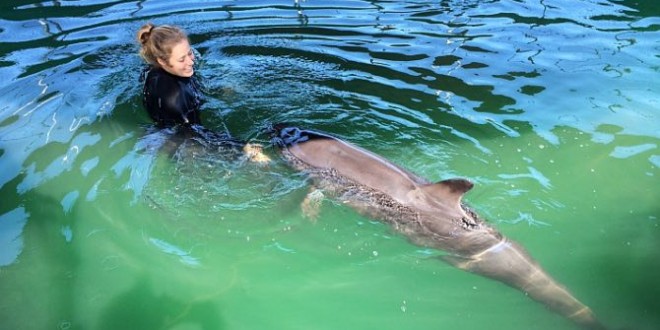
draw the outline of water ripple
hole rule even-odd
[[[657,86],[660,14],[654,1],[474,0],[420,1],[296,0],[256,1],[31,1],[5,0],[0,8],[0,179],[2,242],[10,248],[0,259],[1,266],[42,265],[45,259],[59,261],[63,250],[37,257],[42,251],[33,242],[66,240],[66,250],[75,247],[76,267],[93,267],[92,254],[104,245],[82,245],[91,232],[130,237],[131,230],[154,223],[150,229],[177,226],[213,231],[203,242],[212,245],[223,232],[243,244],[264,243],[252,253],[263,256],[263,249],[293,253],[270,254],[309,258],[303,241],[281,237],[281,226],[298,231],[298,204],[307,191],[307,180],[289,171],[278,159],[274,149],[265,149],[276,161],[264,167],[190,147],[168,152],[168,138],[147,128],[150,120],[141,107],[139,74],[143,66],[133,34],[146,21],[184,26],[198,55],[197,71],[204,81],[208,97],[202,111],[209,128],[230,131],[235,137],[267,145],[263,129],[274,122],[287,122],[334,133],[433,180],[459,176],[472,178],[478,186],[466,197],[480,206],[480,213],[503,225],[544,224],[523,235],[534,244],[539,234],[594,248],[579,259],[592,266],[602,252],[591,243],[606,238],[609,245],[636,239],[652,248],[657,240],[657,195],[660,139]],[[201,272],[213,267],[213,259],[166,234],[147,233],[149,247],[176,259]],[[117,247],[99,262],[107,270],[141,264]],[[606,267],[633,268],[659,259],[642,248],[638,250],[610,250],[645,262]],[[372,260],[378,250],[377,266],[386,264],[387,250],[359,247]],[[326,246],[364,243],[351,234],[337,245],[315,231]],[[333,209],[338,224],[352,217],[338,204]],[[155,211],[144,218],[135,211],[146,204]],[[580,272],[565,277],[592,282]],[[11,288],[11,302],[26,295]],[[603,293],[601,306],[617,298]],[[628,320],[640,315],[624,308]],[[412,300],[405,299],[406,311],[413,310]],[[56,319],[69,320],[71,315],[58,315]],[[84,268],[72,281],[86,275]],[[313,234],[315,226],[303,226]]]

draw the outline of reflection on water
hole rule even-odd
[[[25,208],[19,207],[0,216],[0,243],[3,247],[2,252],[0,255],[0,266],[5,266],[10,265],[15,262],[20,253],[23,248],[22,231],[25,225],[28,216],[25,212]]]
[[[464,175],[477,183],[467,200],[504,233],[521,242],[554,275],[610,325],[648,330],[658,324],[659,210],[660,133],[658,115],[657,64],[660,8],[653,2],[592,0],[582,1],[260,1],[184,2],[120,1],[36,2],[12,0],[0,4],[0,199],[0,320],[3,328],[120,328],[128,318],[146,327],[252,328],[436,328],[475,329],[497,322],[501,328],[572,328],[569,324],[510,289],[448,267],[386,229],[326,200],[316,223],[303,219],[298,205],[308,191],[306,179],[283,166],[272,147],[265,150],[276,160],[264,167],[186,143],[168,149],[168,134],[151,132],[140,102],[139,73],[142,67],[133,33],[146,21],[184,26],[201,58],[197,65],[209,95],[203,115],[208,127],[255,143],[269,144],[263,129],[278,121],[327,131],[378,153],[426,177],[437,180]]]

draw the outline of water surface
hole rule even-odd
[[[210,129],[228,130],[238,138],[268,145],[263,128],[281,121],[332,133],[382,155],[432,181],[462,176],[477,183],[465,200],[506,235],[520,242],[551,273],[612,328],[656,329],[660,321],[660,227],[660,163],[659,72],[660,6],[652,1],[253,1],[64,1],[42,2],[7,0],[0,5],[0,288],[0,326],[9,329],[171,329],[574,329],[574,325],[505,285],[457,270],[435,258],[441,253],[414,246],[382,224],[360,216],[343,205],[324,200],[318,220],[304,218],[299,205],[309,188],[306,178],[288,169],[271,147],[265,151],[275,160],[267,167],[191,147],[167,150],[167,134],[152,131],[140,103],[139,72],[143,67],[133,35],[146,21],[183,26],[200,56],[198,71],[207,86],[203,117]]]

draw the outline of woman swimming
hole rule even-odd
[[[175,128],[186,134],[202,140],[206,143],[223,145],[240,146],[251,160],[259,162],[266,162],[270,160],[261,152],[261,147],[247,143],[231,138],[228,133],[216,133],[203,127],[200,118],[200,108],[203,102],[200,82],[195,74],[194,66],[195,60],[195,55],[191,47],[187,36],[183,30],[175,26],[163,25],[158,26],[148,23],[141,27],[137,34],[137,39],[141,46],[140,54],[148,65],[143,74],[143,104],[151,118],[158,127],[165,128]]]

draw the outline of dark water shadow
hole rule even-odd
[[[152,281],[144,276],[125,292],[118,295],[112,300],[102,313],[98,329],[167,329],[177,326],[185,325],[189,328],[192,324],[200,329],[215,330],[228,328],[219,311],[218,306],[209,299],[203,299],[195,301],[184,301],[168,295],[154,292]]]

